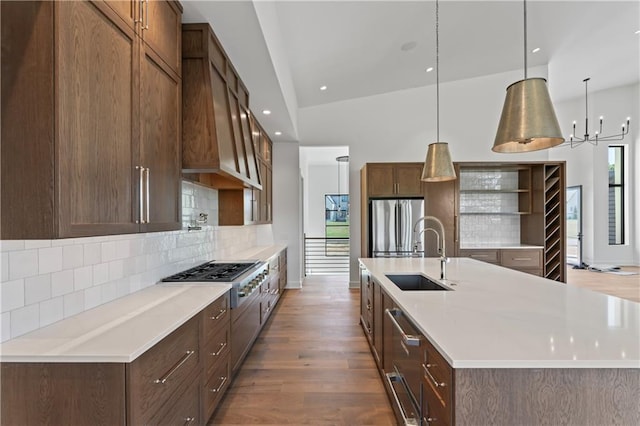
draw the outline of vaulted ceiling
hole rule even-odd
[[[435,70],[427,74],[426,69],[435,66],[435,1],[424,1],[189,1],[183,1],[185,22],[210,22],[249,90],[254,114],[268,108],[273,114],[258,118],[274,140],[297,140],[297,113],[298,109],[359,97],[435,84]],[[594,91],[640,81],[640,12],[640,1],[553,1],[529,0],[527,4],[528,66],[548,65],[550,91],[555,102],[584,94],[583,78],[591,77],[589,89]],[[446,82],[523,69],[524,36],[523,1],[463,1],[441,0],[439,9],[440,81]],[[274,136],[276,130],[282,131],[282,136]]]

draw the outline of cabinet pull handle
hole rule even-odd
[[[443,387],[447,386],[445,382],[437,382],[433,376],[428,369],[430,367],[435,366],[435,364],[422,364],[423,369],[426,374],[427,377],[429,378],[436,388]]]
[[[216,352],[212,352],[211,355],[216,357],[220,355],[223,350],[224,350],[228,343],[224,342],[220,344],[220,347],[218,351]]]
[[[150,217],[149,213],[150,209],[149,203],[150,197],[150,168],[146,167],[146,180],[145,184],[146,200],[146,223],[150,223]]]
[[[149,2],[148,0],[144,0],[145,7],[144,20],[147,21],[143,23],[142,29],[144,30],[148,30],[149,28],[149,14],[148,12]]]
[[[137,166],[135,167],[139,172],[139,217],[136,223],[144,223],[143,211],[144,195],[143,191],[144,183],[144,168],[141,166]]]
[[[192,356],[195,352],[194,350],[187,350],[185,354],[177,364],[163,377],[159,379],[154,380],[155,385],[156,384],[165,384],[170,377],[171,376]]]
[[[470,258],[487,258],[488,256],[489,255],[483,254],[471,254]]]
[[[395,401],[395,405],[399,408],[400,414],[402,418],[402,422],[399,424],[406,425],[418,425],[419,418],[408,417],[407,413],[399,398],[396,390],[392,383],[397,382],[402,382],[402,378],[397,373],[393,372],[394,373],[387,373],[384,375],[392,394]]]
[[[134,20],[135,23],[142,23],[143,21],[143,0],[139,0],[138,5],[139,19]]]
[[[426,423],[430,424],[436,422],[437,420],[437,418],[433,417],[429,417],[425,419]]]
[[[385,312],[390,319],[391,319],[392,323],[397,330],[401,333],[402,341],[408,346],[420,346],[420,338],[415,336],[406,334],[405,332],[395,318],[396,315],[401,315],[402,311],[396,309],[390,310],[392,309],[386,309]]]
[[[184,419],[185,421],[184,426],[188,425],[192,423],[196,420],[196,418],[192,416],[189,416]]]
[[[529,257],[519,257],[517,258],[513,258],[514,261],[528,261],[532,259]]]
[[[218,314],[218,315],[210,317],[211,320],[217,320],[227,312],[227,310],[225,309],[221,309]]]
[[[227,381],[227,377],[225,376],[221,376],[220,379],[221,381],[218,387],[210,389],[211,392],[216,393],[220,392],[222,388],[226,382]]]

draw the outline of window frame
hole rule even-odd
[[[613,148],[620,153],[619,161],[614,164],[620,168],[620,183],[612,183],[610,178],[608,181],[608,185],[607,189],[608,193],[608,199],[610,199],[611,190],[614,188],[619,188],[620,198],[620,233],[616,237],[612,243],[612,241],[609,232],[608,239],[608,246],[618,246],[626,244],[626,229],[625,225],[626,217],[626,199],[625,195],[626,187],[626,174],[625,161],[626,157],[625,150],[626,152],[625,145],[609,145],[607,151],[608,173],[610,164],[609,159]],[[615,214],[615,205],[613,213],[609,203],[607,216],[608,222],[608,228],[610,230],[612,214]]]

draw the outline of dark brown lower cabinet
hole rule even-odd
[[[415,365],[400,364],[403,370],[420,381],[418,395],[414,395],[420,412],[419,422],[420,426],[435,425],[505,425],[571,424],[590,425],[617,424],[640,424],[640,373],[636,368],[453,368],[428,338],[418,332],[417,338],[422,358],[415,361]],[[394,374],[394,364],[399,365],[396,359],[398,352],[394,352],[394,325],[385,310],[395,308],[393,301],[365,268],[361,266],[363,309],[366,318],[373,318],[373,333],[370,332],[366,321],[361,321],[389,397],[399,424],[404,424],[392,388],[384,376],[388,373]],[[374,302],[377,296],[381,302],[371,304],[371,310],[367,309],[372,294]],[[381,322],[381,332],[376,325],[376,321]]]
[[[5,425],[151,425],[204,425],[214,410],[230,379],[228,340],[229,323],[228,306],[228,294],[225,294],[130,363],[2,363],[0,424]],[[216,392],[208,392],[207,386],[213,388]]]

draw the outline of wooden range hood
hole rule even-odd
[[[252,120],[249,108],[249,94],[209,24],[183,24],[182,44],[183,90],[182,98],[183,124],[182,172],[185,178],[219,189],[238,189],[248,187],[263,189],[256,156]]]

